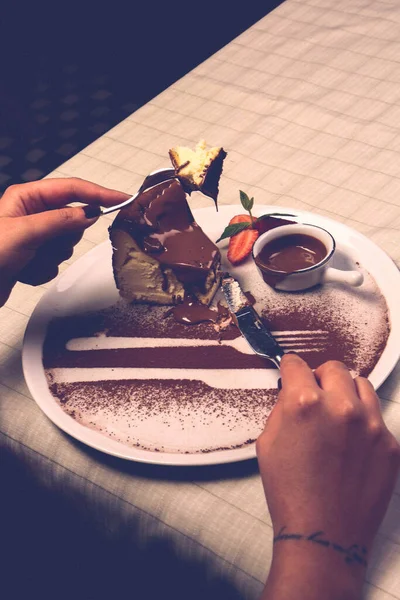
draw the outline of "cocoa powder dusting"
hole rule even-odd
[[[196,428],[208,427],[210,420],[223,422],[230,432],[239,433],[246,428],[243,423],[253,422],[253,439],[246,438],[243,442],[223,447],[219,445],[218,440],[206,447],[189,450],[202,453],[242,446],[253,442],[261,431],[270,412],[276,401],[277,390],[251,390],[243,394],[242,390],[233,390],[228,396],[225,390],[214,389],[198,381],[156,381],[148,380],[139,381],[121,380],[84,383],[50,383],[50,390],[68,414],[84,425],[97,430],[100,424],[102,433],[109,436],[114,435],[113,430],[115,426],[120,427],[121,420],[125,422],[124,442],[129,445],[155,451],[155,447],[146,443],[140,430],[144,421],[153,421],[167,429],[173,422],[179,421],[183,425],[181,429],[191,436],[193,426],[188,419],[188,414],[197,415]],[[169,452],[183,452],[178,440],[176,448],[168,448]],[[165,448],[160,444],[159,450]]]
[[[243,447],[257,439],[277,398],[276,382],[277,375],[272,364],[254,355],[232,323],[220,332],[213,322],[186,324],[177,322],[165,308],[121,303],[101,312],[53,320],[49,327],[43,350],[43,360],[51,392],[66,413],[80,423],[128,446],[160,452],[201,453]],[[250,289],[256,301],[255,308],[285,350],[295,350],[313,369],[329,359],[341,360],[356,374],[367,376],[377,363],[387,342],[390,326],[386,303],[370,275],[365,272],[365,284],[357,291],[338,285],[320,287],[307,292],[287,294],[270,289],[249,269],[248,281],[245,270],[242,282],[244,289]],[[221,297],[217,297],[212,308],[217,316]],[[77,343],[75,349],[68,346],[70,339]],[[220,303],[220,315],[227,317]],[[139,345],[129,345],[139,337]]]

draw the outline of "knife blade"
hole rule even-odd
[[[255,310],[251,305],[248,299],[243,292],[238,281],[228,273],[223,276],[221,286],[230,311],[235,318],[238,327],[242,335],[256,354],[270,360],[279,368],[280,362],[284,354],[284,351],[263,323]]]

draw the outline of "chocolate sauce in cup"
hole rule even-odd
[[[257,263],[271,270],[281,272],[290,273],[299,270],[305,269],[320,263],[327,253],[325,245],[319,240],[309,235],[301,234],[289,234],[275,239],[265,244],[257,256]]]
[[[328,266],[332,259],[336,246],[333,236],[327,231],[317,226],[304,224],[290,224],[271,230],[260,236],[253,246],[253,258],[258,269],[265,282],[272,287],[284,291],[298,291],[307,289],[321,283],[336,282],[346,283],[353,286],[360,286],[363,281],[363,274],[358,271],[343,271]]]

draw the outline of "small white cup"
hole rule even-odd
[[[344,283],[353,286],[360,286],[364,279],[362,273],[358,271],[345,271],[327,266],[332,260],[336,246],[333,236],[323,228],[313,225],[299,223],[280,226],[266,232],[257,239],[253,247],[253,258],[260,273],[266,283],[276,289],[289,292],[305,290],[320,284],[334,282]],[[265,245],[275,239],[292,234],[308,235],[319,240],[326,247],[326,256],[318,263],[309,267],[291,272],[278,271],[270,269],[257,261],[257,257]]]

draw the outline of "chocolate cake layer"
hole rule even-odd
[[[186,200],[186,195],[179,181],[173,179],[161,183],[140,194],[133,203],[119,212],[110,229],[110,234],[114,250],[114,268],[118,276],[118,270],[124,267],[124,263],[132,258],[123,246],[118,237],[118,231],[124,231],[134,240],[141,251],[158,262],[162,267],[171,269],[178,280],[184,284],[195,285],[204,289],[211,269],[215,270],[220,262],[220,254],[218,248],[204,233],[194,220],[192,213]]]

